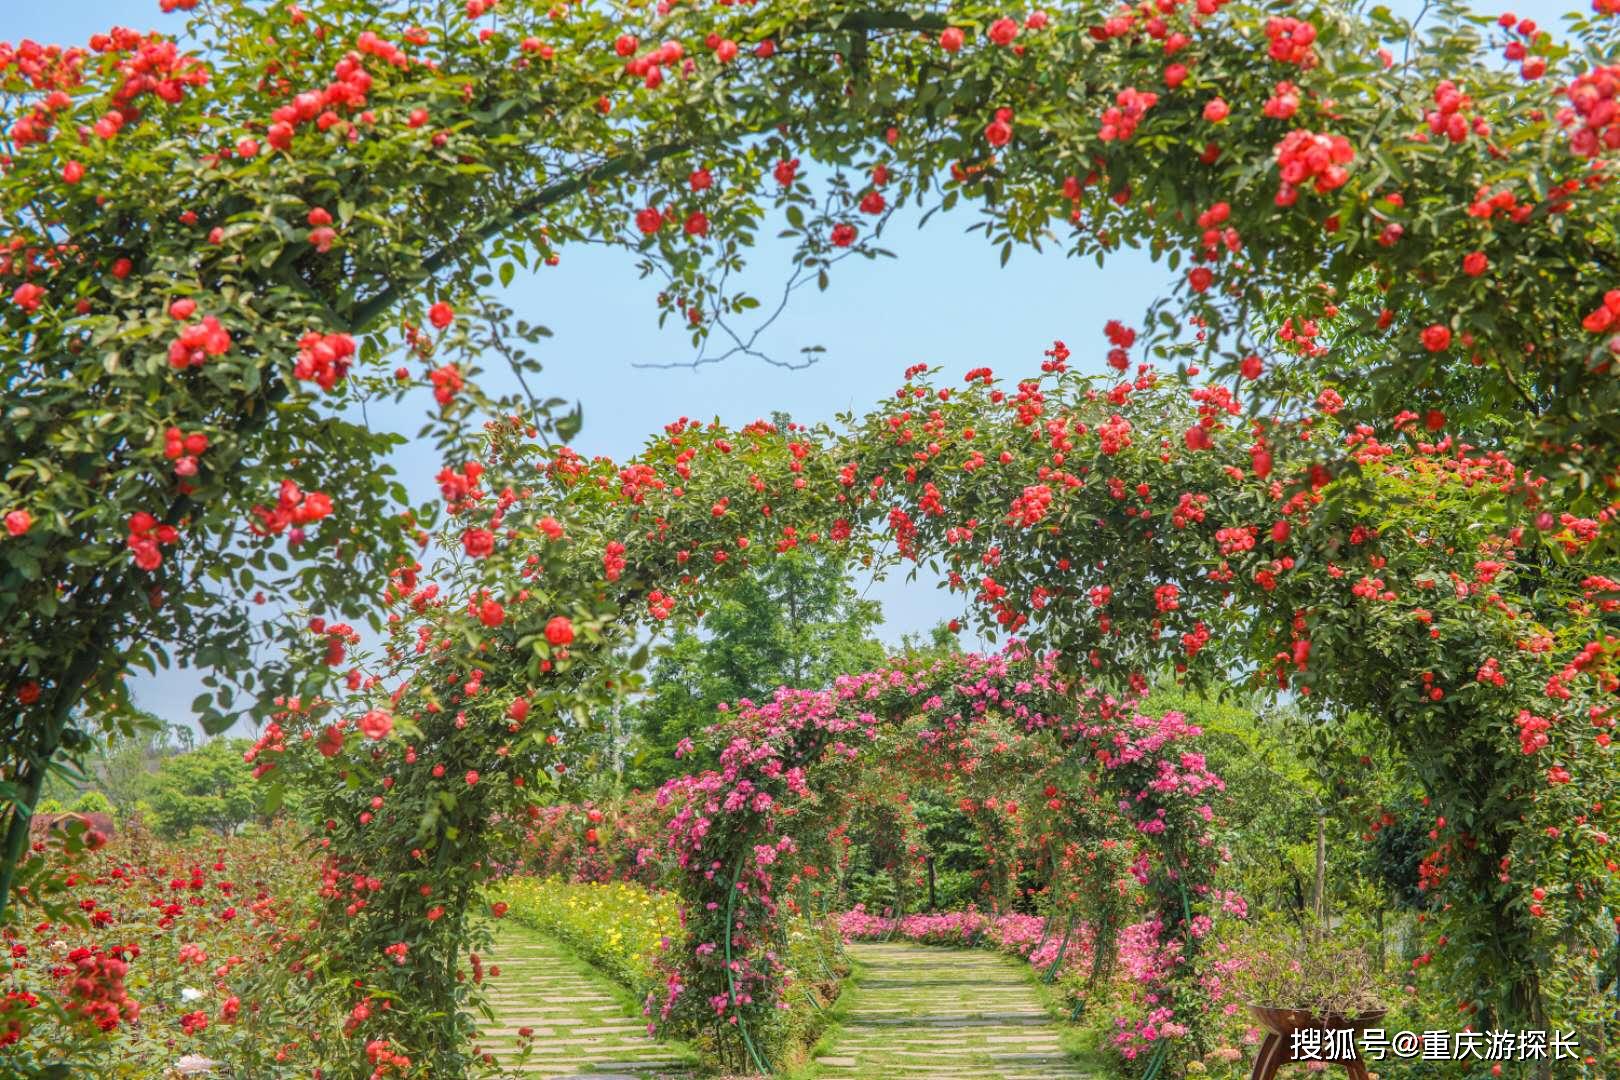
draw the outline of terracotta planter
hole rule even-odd
[[[1332,1014],[1322,1015],[1303,1010],[1252,1005],[1247,1006],[1251,1014],[1268,1033],[1263,1043],[1251,1074],[1251,1080],[1272,1080],[1283,1065],[1290,1064],[1293,1032],[1300,1030],[1352,1030],[1359,1033],[1376,1024],[1386,1015],[1386,1009],[1371,1010],[1353,1017],[1344,1017]],[[1364,1063],[1357,1058],[1330,1063],[1340,1065],[1353,1080],[1367,1080],[1368,1072]]]

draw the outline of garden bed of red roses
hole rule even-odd
[[[227,838],[214,836],[186,842],[162,842],[135,825],[94,850],[70,857],[59,848],[47,854],[70,863],[64,887],[0,932],[6,967],[0,977],[0,1072],[7,1076],[40,1075],[51,1069],[98,1077],[201,1075],[274,1077],[288,1067],[300,1040],[319,1040],[321,1032],[299,1031],[290,1018],[295,996],[271,990],[299,960],[299,935],[312,913],[316,867],[300,850],[294,829],[281,827]]]

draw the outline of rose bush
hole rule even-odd
[[[572,882],[635,882],[647,886],[657,885],[663,868],[660,860],[663,817],[650,794],[634,793],[626,797],[582,804],[561,804],[541,807],[538,816],[525,822],[522,865],[525,872],[540,877],[559,877]]]
[[[304,953],[313,865],[299,849],[298,832],[288,826],[223,842],[164,843],[136,828],[127,828],[98,849],[71,860],[61,891],[50,896],[61,914],[28,927],[8,927],[0,937],[7,955],[0,1012],[0,1064],[9,1076],[56,1075],[52,1069],[106,1077],[163,1077],[188,1062],[199,1071],[227,1063],[234,1074],[281,1075],[289,1050],[324,1039],[341,1041],[340,1015],[324,1017],[296,1008],[297,988],[285,986],[287,964]],[[42,844],[41,855],[60,860],[63,854]],[[273,991],[279,985],[292,1001]]]
[[[672,808],[669,831],[688,917],[689,949],[671,957],[669,984],[659,1015],[678,1024],[724,1021],[735,1030],[749,1061],[763,1069],[771,1056],[750,1034],[784,1003],[794,984],[779,962],[781,934],[777,912],[798,881],[813,883],[831,870],[818,864],[814,838],[848,811],[849,772],[895,754],[879,732],[916,717],[923,723],[904,732],[915,756],[950,762],[953,771],[993,786],[1045,796],[1066,823],[1049,829],[1058,845],[1106,830],[1093,815],[1097,805],[1051,783],[1060,773],[1030,770],[1017,742],[1053,737],[1068,749],[1058,763],[1088,762],[1092,774],[1073,786],[1101,788],[1120,803],[1115,838],[1100,843],[1131,851],[1130,874],[1143,890],[1168,959],[1136,973],[1136,982],[1163,998],[1165,1018],[1179,1017],[1182,1035],[1191,1030],[1204,1007],[1189,976],[1204,928],[1218,911],[1212,877],[1219,853],[1207,828],[1220,785],[1187,741],[1199,733],[1173,714],[1149,721],[1106,696],[1066,684],[1053,661],[1016,649],[1005,655],[903,666],[840,680],[835,689],[820,693],[784,689],[763,706],[745,703],[722,731],[729,741],[716,770],[668,782],[659,794]],[[1089,931],[1093,951],[1114,953],[1113,930],[1097,913],[1112,912],[1119,881],[1096,872],[1086,893],[1062,905],[1071,912],[1092,907]],[[1151,1028],[1143,1037],[1162,1066],[1171,1049]],[[1013,800],[991,795],[982,801],[1015,817],[1020,812]],[[960,920],[941,916],[948,936],[964,932]],[[1057,951],[1066,950],[1076,919],[1070,914]],[[1010,719],[1013,735],[986,718],[998,713]],[[914,929],[937,917],[911,916]]]

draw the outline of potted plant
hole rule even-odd
[[[1253,1018],[1268,1032],[1251,1076],[1255,1080],[1270,1080],[1281,1066],[1292,1062],[1296,1031],[1353,1031],[1355,1040],[1384,1017],[1388,1006],[1371,956],[1359,946],[1333,940],[1323,931],[1300,933],[1271,929],[1251,935],[1233,949],[1237,955],[1232,977]],[[1353,1079],[1368,1076],[1363,1062],[1353,1057],[1339,1062]]]

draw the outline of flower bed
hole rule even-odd
[[[1077,923],[1065,948],[1061,926],[1054,925],[1048,934],[1046,917],[1013,913],[989,915],[974,910],[908,915],[898,920],[872,914],[859,907],[834,916],[844,941],[898,938],[922,944],[967,947],[987,947],[1028,961],[1036,969],[1046,974],[1062,953],[1061,975],[1089,970],[1092,956],[1089,930]]]
[[[183,843],[160,842],[137,828],[122,833],[72,862],[64,888],[2,931],[7,967],[0,977],[0,1074],[27,1076],[46,1066],[68,1064],[75,1075],[146,1077],[205,1074],[268,1077],[291,1075],[282,1065],[295,1044],[323,1033],[301,1029],[289,1016],[299,997],[297,987],[271,992],[296,965],[298,937],[311,915],[318,878],[316,865],[299,851],[292,830]],[[53,997],[65,1010],[58,1016],[44,1003]],[[336,1035],[342,1017],[331,1017],[330,1034]]]
[[[574,883],[555,878],[518,877],[506,881],[491,898],[507,905],[505,917],[559,939],[579,956],[637,995],[645,995],[656,983],[653,960],[683,934],[674,896],[628,882]]]

